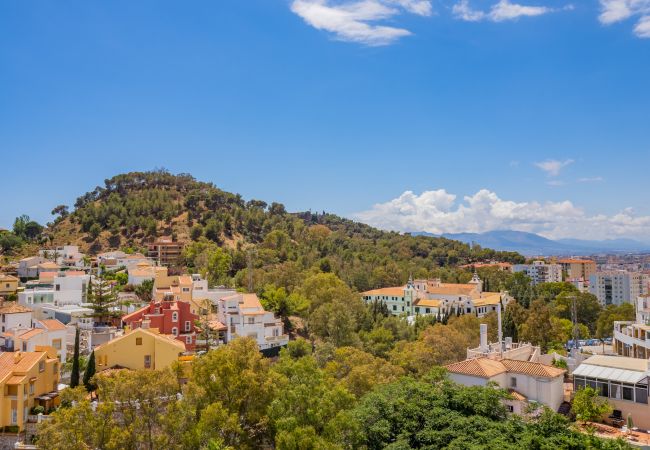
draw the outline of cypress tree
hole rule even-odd
[[[83,383],[86,388],[88,392],[92,392],[96,387],[91,381],[96,371],[94,350],[90,356],[87,365],[85,372],[84,371]]]
[[[79,346],[80,332],[79,328],[76,328],[74,350],[72,368],[70,387],[74,388],[79,385],[80,372],[79,361]]]

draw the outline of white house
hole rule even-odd
[[[84,266],[83,258],[85,257],[85,254],[81,253],[77,245],[65,245],[50,249],[41,249],[39,252],[39,256],[49,260],[61,266],[68,267],[75,267],[80,268]]]
[[[273,313],[264,310],[256,294],[246,294],[238,293],[218,299],[218,320],[227,326],[225,337],[227,342],[239,336],[248,336],[256,340],[261,350],[288,344],[288,335],[284,334],[282,321],[275,317]]]
[[[496,360],[485,357],[479,357],[458,362],[446,366],[450,379],[455,382],[467,386],[484,386],[491,382],[496,383],[499,387],[509,390],[513,395],[513,399],[505,402],[510,412],[518,414],[525,413],[527,403],[534,402],[545,405],[556,412],[564,400],[563,382],[565,370],[535,362],[507,359]]]
[[[21,259],[18,264],[17,273],[18,277],[23,278],[34,278],[38,277],[38,265],[46,261],[46,259],[40,256],[32,256]]]
[[[167,277],[167,267],[161,266],[154,266],[148,261],[141,261],[139,263],[129,266],[127,271],[128,273],[128,284],[137,286],[148,280],[154,280],[158,277]]]
[[[69,271],[63,272],[53,278],[53,288],[54,292],[53,299],[55,305],[64,305],[71,304],[78,305],[87,302],[87,296],[88,286],[91,280],[91,276],[81,271]]]
[[[0,299],[0,331],[4,332],[11,329],[18,328],[32,328],[32,310],[15,302],[4,302]]]
[[[33,328],[17,328],[5,331],[0,337],[3,341],[3,348],[7,351],[12,351],[35,352],[37,346],[48,346],[52,347],[56,350],[61,362],[65,362],[67,353],[67,329],[65,325],[56,320],[46,320],[40,321],[36,320]]]
[[[128,254],[122,251],[113,251],[102,253],[97,255],[97,260],[98,264],[103,265],[110,270],[116,269],[120,267],[125,267],[128,269],[142,263],[148,265],[152,265],[150,259],[140,253]]]

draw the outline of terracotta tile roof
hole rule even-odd
[[[39,362],[45,354],[44,352],[22,352],[20,360],[16,363],[15,360],[16,352],[5,352],[0,354],[0,380],[15,372],[22,373],[26,372]]]
[[[4,273],[0,273],[0,281],[9,282],[16,282],[20,280],[16,277],[9,274]]]
[[[445,366],[449,372],[485,378],[489,378],[505,372],[522,374],[536,377],[549,378],[553,378],[564,375],[565,370],[539,363],[507,359],[495,360],[482,357],[481,358],[469,359]]]
[[[14,385],[19,384],[21,384],[25,378],[25,375],[18,375],[14,376],[11,376],[11,377],[7,379],[6,384]]]
[[[533,362],[507,359],[499,361],[506,367],[509,372],[524,374],[539,377],[553,378],[561,376],[565,373],[565,370],[556,367]]]
[[[18,338],[24,340],[28,340],[42,333],[44,333],[44,329],[35,328],[31,328],[33,329],[25,330],[17,335]]]
[[[32,310],[26,307],[15,302],[6,302],[0,305],[0,314],[4,314],[23,313],[32,312]]]
[[[500,303],[501,299],[501,294],[497,293],[483,293],[480,298],[473,298],[473,303],[475,307],[481,306],[492,305],[496,305]]]
[[[518,392],[513,389],[508,389],[509,394],[510,393],[514,400],[521,401],[527,401],[527,398],[522,394]]]
[[[38,268],[41,269],[58,269],[59,267],[56,263],[47,261],[39,264],[38,263]]]
[[[431,294],[438,295],[469,295],[476,290],[476,286],[468,284],[452,284],[442,283],[438,286],[427,286],[427,292]]]
[[[39,321],[46,329],[50,331],[65,330],[67,329],[65,325],[58,320],[54,319],[44,319],[46,320],[41,320]]]
[[[443,300],[435,299],[418,299],[414,302],[414,306],[429,307],[439,307],[442,301]]]
[[[405,286],[401,286],[397,287],[390,287],[377,289],[366,291],[361,293],[362,296],[389,296],[404,297],[404,292]]]
[[[445,366],[449,372],[485,378],[489,378],[505,372],[507,371],[506,367],[499,361],[486,358],[475,358],[462,361]]]

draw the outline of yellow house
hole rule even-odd
[[[17,293],[19,285],[19,279],[16,277],[9,274],[0,273],[0,296],[5,296],[15,294]]]
[[[56,350],[50,347],[37,347],[35,352],[5,352],[0,355],[0,426],[16,426],[22,430],[30,410],[33,406],[43,406],[46,410],[58,404],[59,362]]]
[[[116,367],[132,369],[163,369],[169,367],[174,361],[178,361],[180,356],[185,350],[185,345],[175,338],[160,334],[154,329],[137,328],[100,346],[95,349],[96,371],[100,371]]]

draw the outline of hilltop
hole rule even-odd
[[[384,231],[328,213],[288,212],[281,203],[256,200],[245,200],[239,195],[223,191],[211,183],[199,181],[187,173],[175,175],[163,170],[147,172],[133,172],[112,177],[91,191],[79,196],[71,210],[65,205],[59,205],[53,211],[57,217],[43,232],[49,245],[75,244],[91,255],[114,249],[141,249],[159,236],[170,236],[189,245],[188,267],[197,266],[196,255],[208,247],[217,247],[227,252],[231,260],[228,276],[241,281],[249,254],[254,254],[254,266],[282,278],[314,268],[325,272],[332,271],[358,290],[404,282],[410,272],[417,276],[428,276],[433,269],[488,259],[496,259],[515,262],[524,260],[521,255],[511,252],[498,252],[439,237],[415,236]]]

